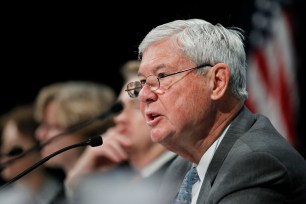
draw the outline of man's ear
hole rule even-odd
[[[211,99],[216,100],[217,100],[224,96],[225,93],[228,88],[229,84],[230,76],[230,70],[227,64],[221,63],[219,63],[212,67],[210,71],[213,87],[211,95]]]

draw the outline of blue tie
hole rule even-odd
[[[187,173],[181,185],[180,190],[173,204],[190,204],[191,202],[191,197],[192,187],[199,179],[199,177],[197,173],[196,167],[192,167]]]

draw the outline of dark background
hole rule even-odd
[[[137,58],[137,46],[144,36],[155,26],[177,19],[202,18],[214,24],[219,22],[225,26],[238,26],[248,31],[250,27],[250,17],[253,0],[216,0],[212,1],[190,1],[160,2],[152,1],[137,3],[128,3],[112,2],[92,4],[88,3],[54,4],[50,3],[34,4],[27,3],[1,6],[4,11],[1,24],[1,65],[0,86],[1,92],[0,115],[17,105],[32,102],[37,94],[41,87],[57,81],[76,80],[89,80],[110,85],[118,94],[122,85],[122,79],[118,70],[120,66],[128,60]],[[303,106],[304,102],[302,88],[305,84],[305,51],[304,47],[305,21],[302,16],[302,12],[305,12],[303,0],[296,0],[289,4],[289,9],[292,13],[298,65],[297,72],[301,106],[298,117],[299,119],[298,128],[300,144],[299,150],[305,155],[305,125],[302,121],[302,114],[305,110]]]

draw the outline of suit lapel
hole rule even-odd
[[[205,178],[201,187],[200,192],[197,203],[203,203],[203,201],[207,200],[208,196],[218,172],[222,165],[227,155],[236,141],[240,137],[251,127],[255,120],[255,118],[247,108],[243,107],[236,117],[232,122],[229,128],[220,144],[216,151],[208,168],[206,173]]]

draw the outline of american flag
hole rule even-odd
[[[272,0],[256,0],[254,13],[252,15],[251,20],[252,27],[249,34],[250,46],[251,48],[248,53],[248,62],[249,66],[248,73],[248,84],[249,98],[246,104],[252,111],[262,113],[269,117],[276,128],[293,146],[296,146],[296,113],[298,105],[298,91],[296,81],[296,67],[294,41],[292,25],[290,15],[286,10],[282,1]]]

